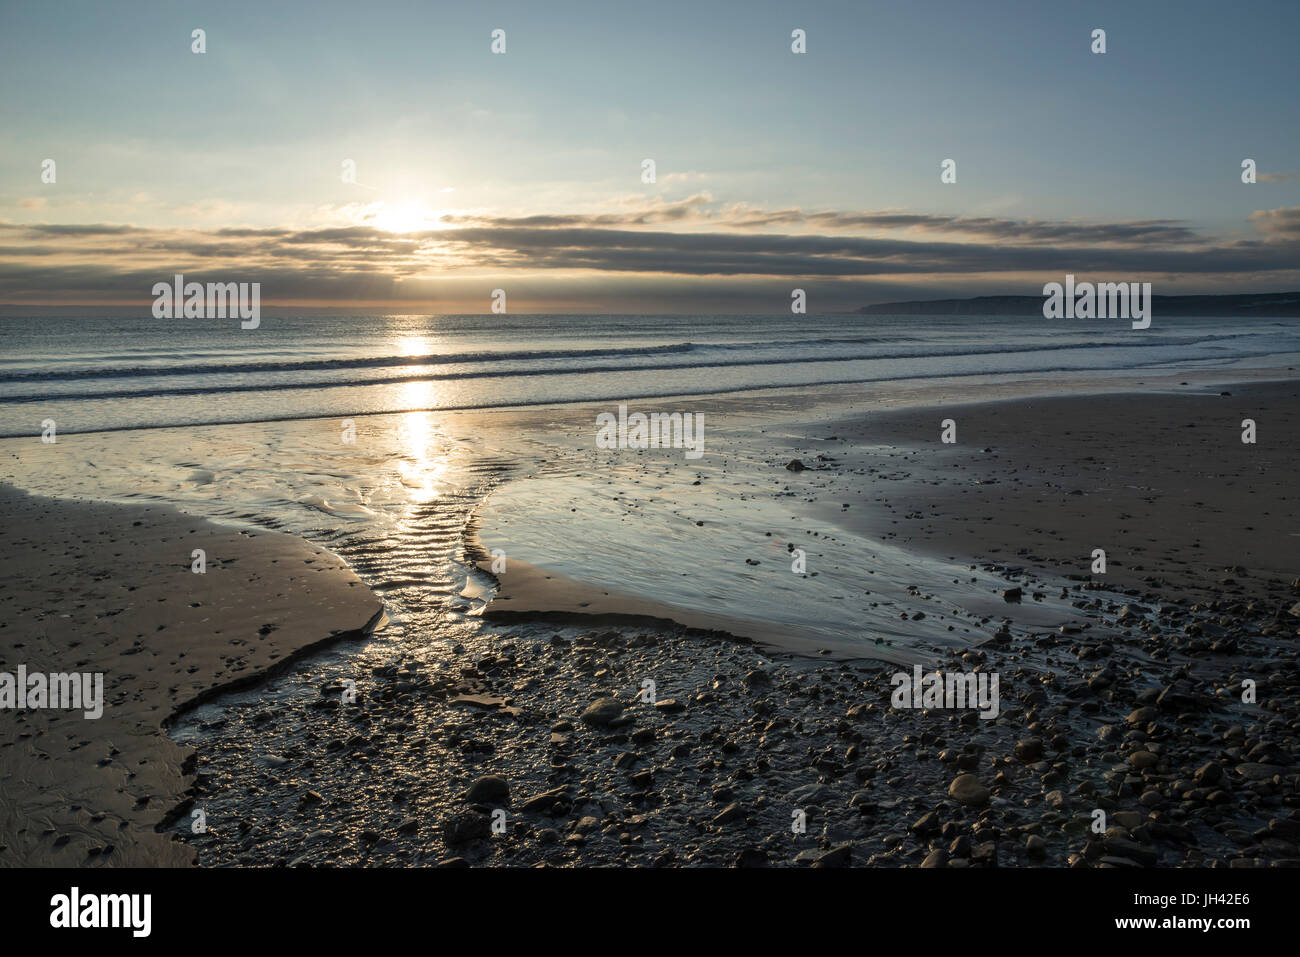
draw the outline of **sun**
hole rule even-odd
[[[429,230],[438,228],[439,212],[429,209],[416,202],[404,201],[396,204],[384,202],[374,214],[371,222],[377,228],[388,232],[405,233]]]

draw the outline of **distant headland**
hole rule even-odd
[[[1153,295],[1153,313],[1158,316],[1287,317],[1300,317],[1300,291],[1274,293],[1219,295]],[[1020,315],[1041,317],[1044,298],[1040,295],[1019,296],[984,296],[957,299],[917,300],[882,303],[861,307],[858,312],[864,315]]]

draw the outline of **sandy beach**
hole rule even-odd
[[[1042,398],[1024,402],[974,403],[945,412],[957,421],[960,443],[946,448],[938,443],[939,423],[932,412],[913,410],[846,422],[836,429],[841,447],[880,442],[896,446],[886,465],[866,457],[847,459],[841,468],[876,467],[872,482],[883,494],[859,493],[850,514],[863,532],[889,536],[907,547],[993,560],[1060,575],[1090,574],[1092,549],[1104,547],[1108,557],[1105,580],[1120,588],[1155,588],[1168,597],[1242,596],[1295,579],[1300,533],[1296,528],[1297,405],[1300,389],[1290,383],[1236,385],[1219,390],[1183,387],[1172,381],[1153,393]],[[1256,442],[1242,443],[1243,421],[1256,423]]]
[[[452,414],[428,426],[443,467],[425,505],[393,507],[396,525],[384,525],[381,494],[363,489],[350,534],[336,502],[313,494],[310,512],[329,535],[282,523],[314,540],[213,524],[158,506],[118,507],[4,494],[7,574],[4,661],[104,671],[109,706],[98,723],[52,711],[11,716],[26,728],[5,751],[5,863],[462,864],[1248,866],[1297,862],[1297,727],[1294,443],[1300,388],[1241,377],[1232,383],[1156,377],[1043,398],[1027,383],[988,403],[971,387],[874,397],[862,389],[691,399],[708,412],[717,443],[701,464],[660,452],[594,466],[590,406]],[[891,707],[891,676],[912,665],[1001,676],[1001,714]],[[134,491],[211,513],[221,482],[150,489],[151,471],[133,482]],[[41,461],[48,482],[73,481],[79,456],[108,461],[89,435]],[[373,625],[381,596],[395,624],[364,641],[337,643]],[[41,747],[51,733],[79,738],[66,754]],[[391,426],[378,418],[361,426],[373,449]],[[208,549],[208,575],[189,572],[192,547]],[[810,571],[792,575],[788,555],[806,546]],[[213,826],[194,835],[186,814],[199,806]],[[940,442],[941,419],[956,419],[958,443]],[[1094,547],[1107,549],[1106,574],[1090,573]],[[1258,422],[1258,442],[1242,445],[1243,417]],[[783,605],[787,616],[756,614],[766,599]],[[356,702],[337,703],[345,682],[356,682]],[[494,548],[509,569],[493,574]],[[1111,822],[1090,831],[1097,809]]]
[[[160,506],[129,507],[50,500],[0,486],[0,573],[7,585],[0,599],[3,671],[102,673],[105,700],[101,717],[88,720],[81,711],[30,708],[2,715],[11,730],[0,745],[0,864],[7,866],[176,866],[196,863],[196,852],[165,829],[184,812],[193,781],[194,753],[169,739],[165,727],[178,716],[212,696],[259,681],[329,642],[359,637],[379,621],[381,603],[337,558],[290,535],[225,528]],[[194,548],[207,553],[205,572],[192,572]]]

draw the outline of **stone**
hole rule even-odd
[[[524,801],[521,807],[522,812],[535,813],[552,812],[558,804],[567,803],[566,790],[562,787],[539,794]]]
[[[920,865],[921,868],[943,868],[947,866],[948,862],[948,852],[941,848],[937,848],[929,853]]]
[[[817,868],[840,867],[847,867],[851,861],[852,846],[848,844],[842,844],[824,853],[815,860],[812,866]]]
[[[1151,769],[1157,765],[1159,761],[1158,757],[1154,754],[1148,751],[1138,751],[1129,755],[1129,763],[1134,769],[1139,771]]]
[[[1130,713],[1127,719],[1127,723],[1131,726],[1143,726],[1155,720],[1158,716],[1158,712],[1155,708],[1147,706],[1139,708]]]
[[[457,845],[476,839],[484,839],[489,837],[491,832],[490,820],[488,816],[472,811],[468,811],[453,816],[444,822],[442,829],[444,840],[448,845]]]
[[[733,802],[716,815],[712,820],[712,824],[720,826],[739,820],[744,819],[746,813],[743,807],[738,803]]]
[[[468,789],[465,796],[470,803],[494,804],[503,804],[509,801],[509,786],[507,780],[499,775],[486,775],[475,780]]]
[[[617,699],[606,697],[593,702],[581,715],[581,720],[590,726],[597,727],[607,727],[622,715],[624,708],[623,703]]]
[[[808,805],[823,805],[835,800],[837,792],[823,784],[813,783],[793,789],[784,796],[785,800],[797,806],[802,807]]]
[[[1036,737],[1021,739],[1015,746],[1014,751],[1015,757],[1026,763],[1032,763],[1041,759],[1043,754],[1043,743],[1041,739]]]
[[[911,830],[919,836],[925,836],[939,830],[940,824],[938,814],[934,811],[930,811],[923,816],[911,825]]]
[[[963,805],[972,806],[983,806],[988,804],[990,799],[990,793],[973,774],[962,774],[953,780],[948,791],[949,796]]]
[[[1211,761],[1199,768],[1194,775],[1194,779],[1199,786],[1206,787],[1211,787],[1222,781],[1224,775],[1222,767],[1215,762]]]

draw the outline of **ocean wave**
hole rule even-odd
[[[1091,372],[1114,373],[1134,370],[1184,367],[1187,357],[1168,357],[1161,359],[1144,359],[1093,368],[1074,365],[1046,365],[1030,369],[1018,369],[996,372],[977,372],[946,369],[939,371],[866,376],[845,376],[794,382],[754,382],[727,386],[711,385],[706,389],[671,388],[631,390],[620,388],[599,390],[581,395],[560,395],[532,398],[523,397],[415,408],[401,407],[357,407],[310,410],[296,413],[247,412],[225,416],[205,410],[202,416],[180,416],[160,421],[134,421],[65,429],[63,435],[225,425],[240,425],[419,412],[455,412],[654,399],[798,389],[838,385],[956,379],[976,380],[987,377],[997,380],[1006,375],[1030,375],[1075,374]],[[1277,352],[1268,351],[1220,357],[1203,368],[1213,368],[1236,358],[1275,357]],[[31,437],[32,429],[6,430],[0,424],[0,439]],[[315,385],[283,387],[311,390]],[[342,383],[360,387],[373,383]],[[77,396],[74,398],[100,398],[96,396]],[[10,400],[0,398],[0,407]]]
[[[684,361],[578,365],[557,367],[533,365],[515,368],[489,367],[473,371],[434,373],[426,370],[452,363],[419,361],[418,365],[427,371],[387,376],[284,379],[267,378],[256,382],[223,383],[200,380],[183,386],[53,391],[4,393],[3,386],[8,380],[0,379],[0,403],[21,403],[266,392],[392,385],[421,381],[440,382],[495,378],[556,377],[602,373],[661,371],[684,371],[713,368],[754,367],[860,361],[886,361],[1027,354],[1052,352],[1064,355],[1098,349],[1117,349],[1141,351],[1202,345],[1241,337],[1237,334],[1140,340],[1134,343],[1092,342],[1071,344],[1047,343],[1017,347],[926,346],[906,351],[837,352],[827,355],[790,355],[779,342],[768,344],[777,354],[724,359],[706,347],[683,343],[657,350],[584,350],[579,354],[588,358],[624,357],[653,357],[675,353],[686,357]],[[381,369],[387,367],[375,361],[359,367],[351,360],[339,360],[340,364],[267,364],[266,372],[345,371],[361,368]],[[532,360],[540,356],[576,358],[574,351],[544,353],[514,353]],[[182,374],[205,378],[217,370],[202,367]],[[1272,354],[1272,349],[1261,351],[1242,350],[1233,354],[1243,357]],[[1174,359],[1195,358],[1184,353]],[[800,344],[807,345],[818,340],[803,340]],[[759,351],[756,343],[748,351]],[[843,340],[826,340],[829,345]]]
[[[666,345],[606,349],[489,351],[417,356],[397,355],[308,360],[247,362],[153,366],[112,367],[101,365],[49,371],[11,373],[0,376],[0,382],[77,380],[101,378],[133,378],[196,375],[362,369],[419,365],[423,366],[483,362],[558,359],[626,355],[659,355],[686,352],[697,347],[692,343],[685,342]],[[97,357],[95,363],[105,361]]]
[[[905,343],[904,351],[873,350],[831,357],[837,359],[898,359],[1095,348],[1119,345],[1113,342],[1047,342],[1016,347],[981,348],[983,342],[943,343],[912,335],[869,335],[708,343],[682,342],[642,346],[462,352],[444,354],[367,356],[321,359],[267,360],[252,362],[189,362],[184,364],[116,366],[108,364],[116,357],[96,357],[90,366],[22,372],[0,372],[0,385],[21,383],[251,374],[293,374],[309,372],[337,372],[475,364],[560,362],[565,360],[646,359],[676,355],[692,356],[698,361],[661,367],[666,368],[734,364],[712,360],[712,355],[779,350],[781,355],[748,359],[743,364],[760,365],[769,362],[829,361],[815,350],[841,346],[877,346]],[[1240,333],[1153,337],[1122,345],[1126,347],[1187,346],[1255,336],[1245,331]],[[509,375],[562,374],[571,371],[619,371],[615,368],[586,366],[573,370],[539,365],[538,370],[512,370]],[[457,376],[449,374],[438,378],[475,377],[506,374],[489,370]],[[363,380],[376,383],[409,381],[410,376]],[[188,388],[175,392],[160,390],[151,394],[189,394],[196,390]],[[326,385],[337,384],[328,378],[300,383]],[[662,368],[640,363],[630,367],[646,369]],[[117,394],[97,391],[102,397]]]

